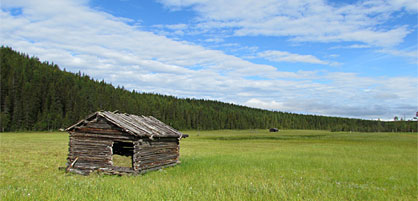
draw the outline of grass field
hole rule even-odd
[[[0,200],[417,200],[417,133],[333,133],[326,131],[307,131],[287,130],[276,133],[270,133],[264,130],[223,130],[221,131],[184,131],[191,136],[181,141],[181,164],[177,166],[139,176],[111,176],[95,174],[88,176],[66,174],[57,168],[65,165],[68,146],[68,135],[64,133],[0,133]]]

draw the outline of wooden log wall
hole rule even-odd
[[[101,167],[106,167],[112,165],[112,139],[107,139],[99,138],[88,136],[84,136],[83,133],[73,133],[76,135],[70,135],[69,146],[68,163],[70,163],[78,157],[78,161],[74,164],[74,168],[85,169],[95,169]]]
[[[129,141],[131,142],[137,139],[136,137],[126,133],[122,131],[118,128],[108,124],[102,121],[96,121],[98,122],[89,123],[81,127],[77,127],[74,131],[70,132],[69,147],[69,154],[67,160],[68,165],[78,157],[78,161],[74,165],[73,169],[88,170],[94,170],[100,168],[108,168],[113,166],[112,158],[113,152],[113,143],[116,141]]]
[[[143,139],[139,140],[134,143],[134,154],[133,158],[134,162],[134,170],[137,170],[143,172],[150,169],[158,169],[167,166],[174,165],[178,163],[179,153],[179,142],[177,138],[161,138],[159,139],[155,139],[152,141],[148,139]]]

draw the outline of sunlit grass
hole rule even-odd
[[[181,164],[175,167],[153,172],[140,176],[112,176],[93,174],[89,176],[66,174],[57,168],[65,165],[68,148],[68,135],[64,133],[0,133],[0,192],[1,200],[417,200],[417,133],[333,133],[326,131],[309,131],[285,130],[274,134],[264,130],[223,130],[221,131],[183,131],[191,136],[181,141]]]
[[[132,168],[132,156],[123,156],[115,154],[112,157],[113,166],[123,167],[127,167]]]

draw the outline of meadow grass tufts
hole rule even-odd
[[[181,164],[177,166],[139,176],[111,176],[96,174],[85,176],[66,174],[57,168],[65,165],[68,151],[68,135],[64,133],[0,133],[0,200],[417,200],[417,133],[354,133],[296,130],[283,130],[277,133],[270,133],[266,130],[219,130],[217,131],[184,131],[191,136],[180,142]]]

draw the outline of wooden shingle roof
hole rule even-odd
[[[176,130],[155,118],[151,116],[137,116],[137,115],[121,113],[105,111],[99,111],[90,115],[86,118],[71,126],[66,129],[67,131],[71,131],[78,127],[85,125],[96,120],[100,117],[103,117],[104,119],[118,127],[127,133],[140,137],[147,137],[151,138],[158,137],[174,137],[178,138],[185,137],[182,133]]]

